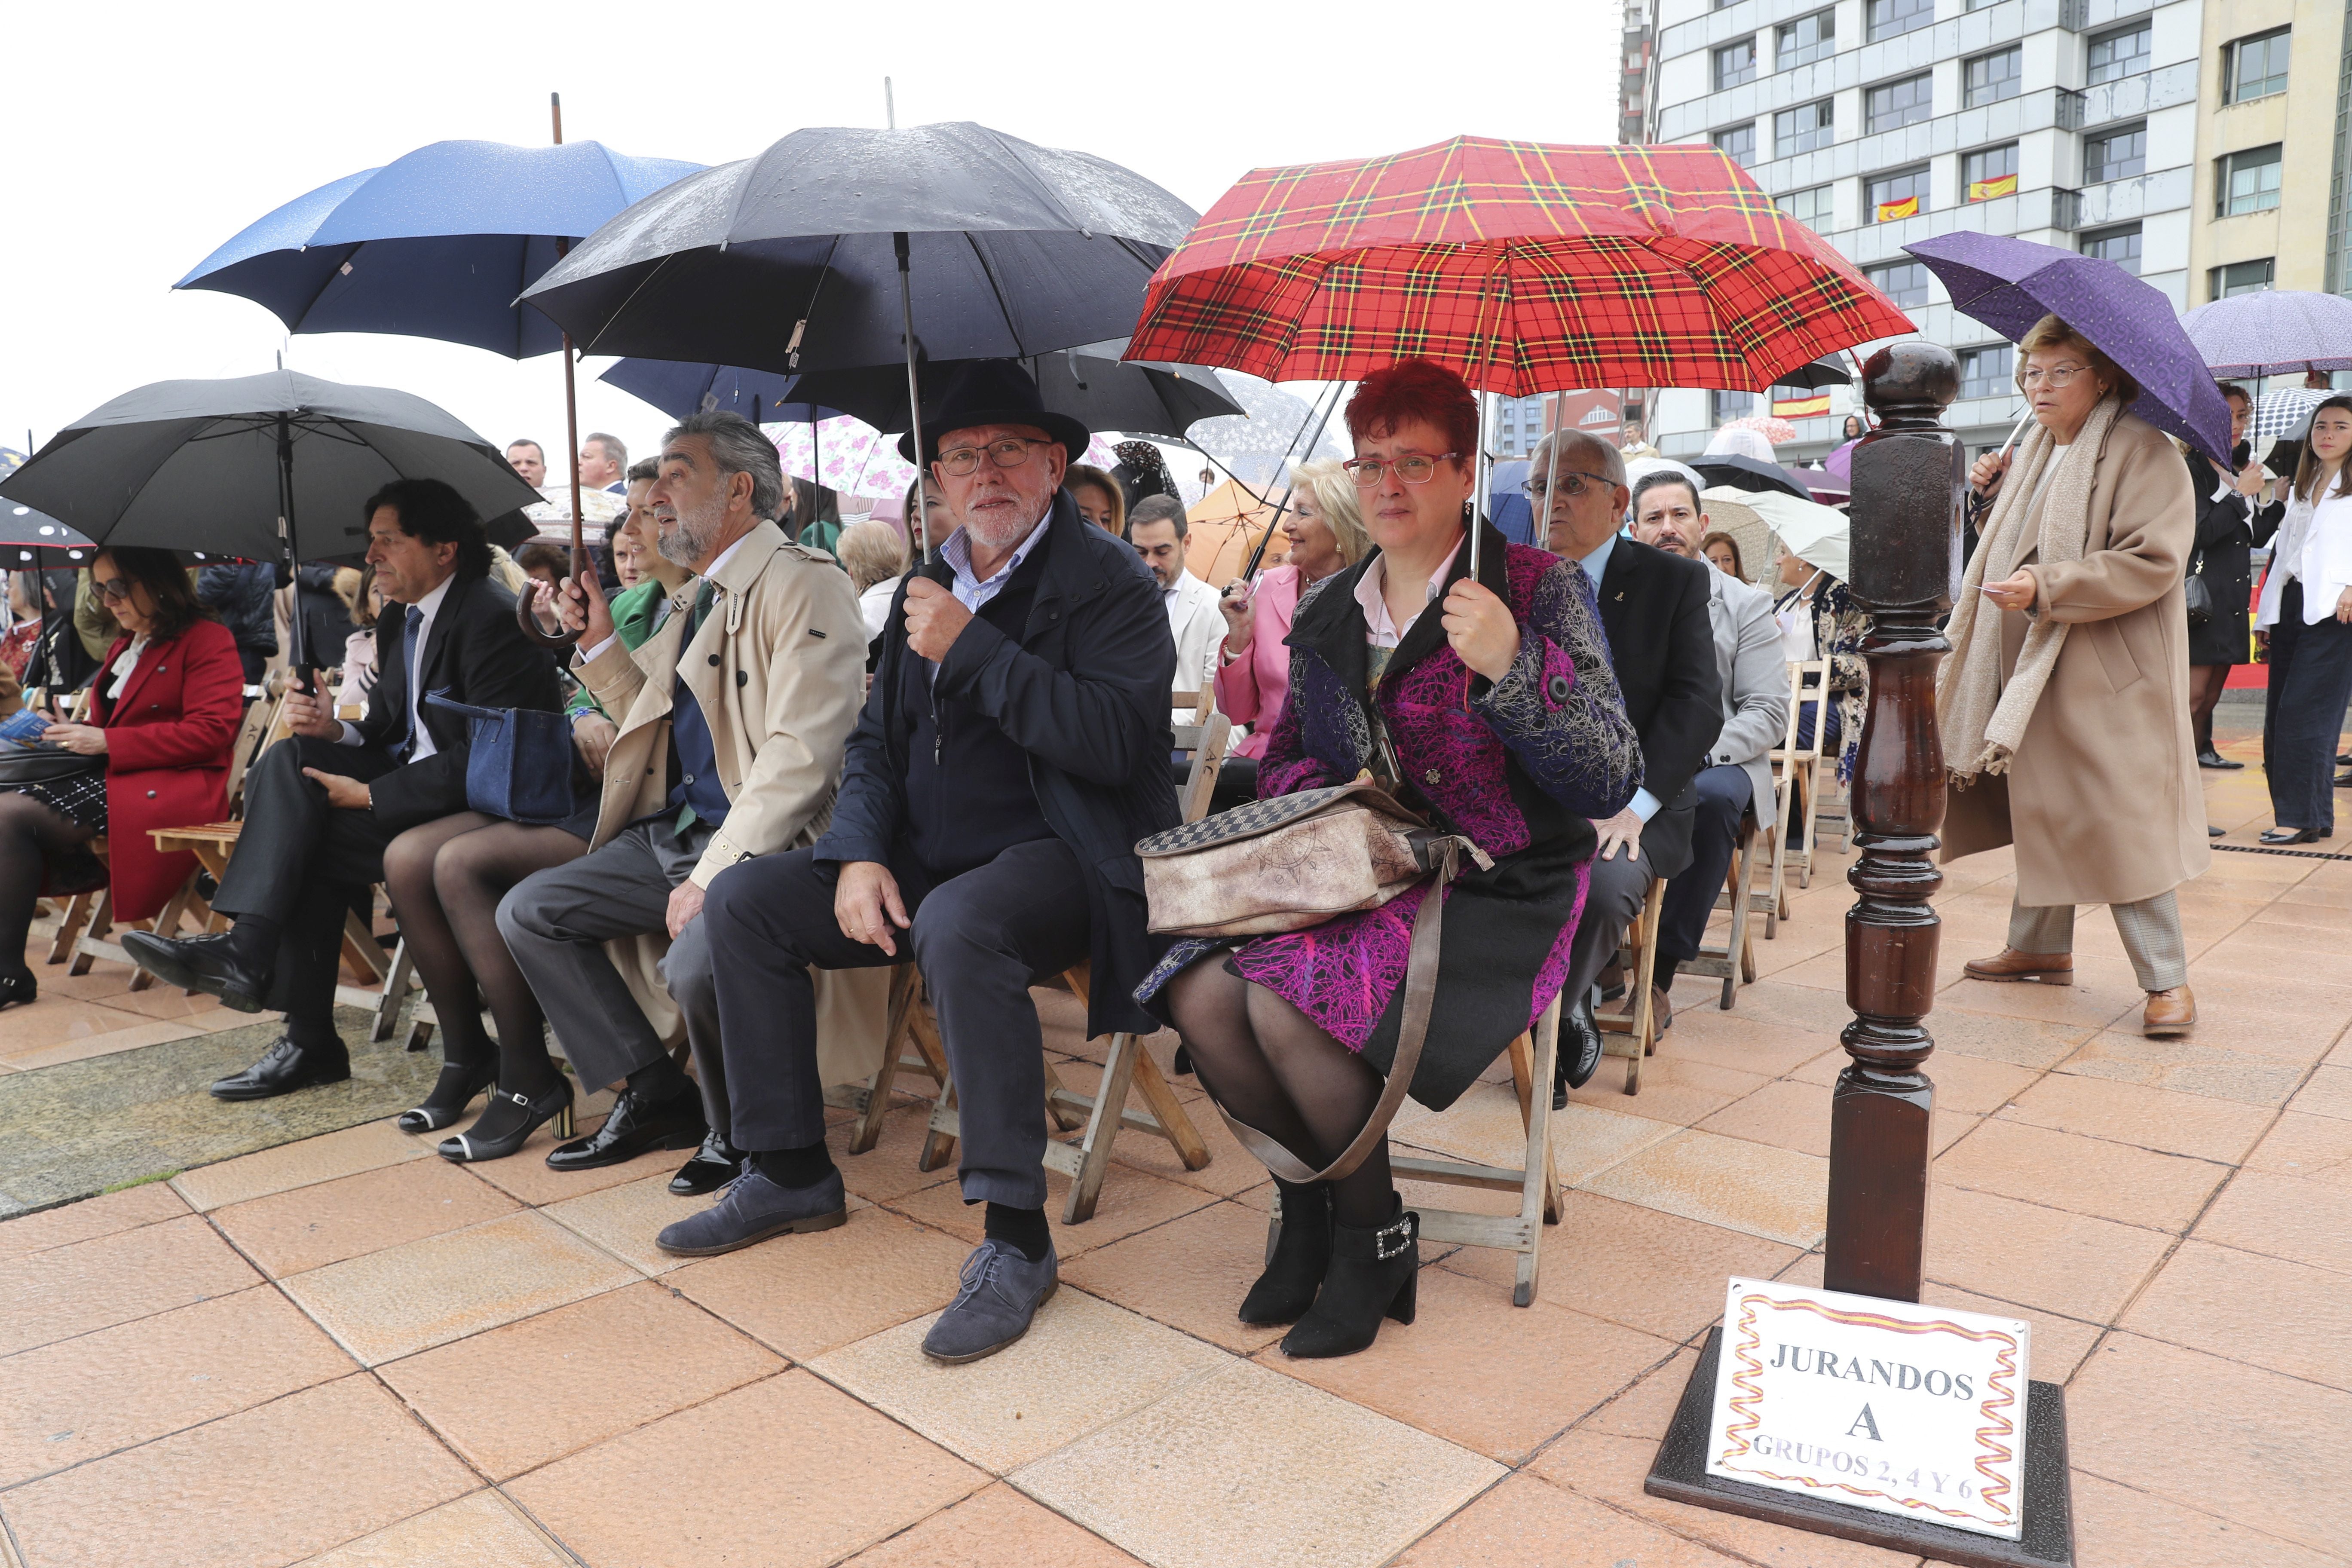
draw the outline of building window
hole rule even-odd
[[[1897,36],[1931,25],[1934,19],[1934,0],[1867,0],[1866,39],[1874,41]]]
[[[2108,129],[2084,138],[2084,183],[2094,184],[2137,175],[2146,172],[2146,122],[2137,123]]]
[[[1717,48],[1713,52],[1715,89],[1719,91],[1753,81],[1757,77],[1758,54],[1756,39],[1753,36]]]
[[[1775,156],[1786,157],[1828,146],[1834,141],[1832,100],[1825,99],[1774,115]]]
[[[1961,385],[1958,395],[1961,399],[1996,397],[2014,393],[2014,345],[2004,342],[1962,351],[1960,357]]]
[[[1876,266],[1865,269],[1865,279],[1901,308],[1913,309],[1924,306],[1928,302],[1928,270],[1923,262],[1907,260]]]
[[[2229,103],[2245,102],[2285,91],[2287,84],[2291,28],[2281,28],[2237,40],[2224,47],[2222,77],[2223,100]]]
[[[1747,416],[1756,413],[1756,394],[1738,391],[1714,390],[1709,393],[1710,425],[1719,426],[1729,420]]]
[[[2019,187],[2018,163],[2018,143],[2012,142],[1967,154],[1963,159],[1963,177],[1966,201],[1978,202],[2015,195]]]
[[[2148,71],[2151,26],[2146,19],[2131,26],[2095,37],[2089,45],[2087,81],[2091,86]]]
[[[1789,193],[1776,198],[1777,204],[1787,216],[1817,231],[1830,227],[1832,222],[1833,202],[1833,186],[1823,184]]]
[[[1776,37],[1776,69],[1785,69],[1830,57],[1835,50],[1835,15],[1833,10],[1825,10],[1778,26]]]
[[[2079,241],[2082,254],[2112,261],[2136,277],[2141,272],[2142,228],[2138,223],[2086,233]]]
[[[2219,300],[2265,290],[2273,287],[2274,258],[2237,263],[2211,268],[2209,275],[2210,299]]]
[[[2217,182],[2217,216],[2231,216],[2277,208],[2280,199],[2282,145],[2274,142],[2267,146],[2231,153],[2218,161]]]
[[[1871,222],[1883,223],[1911,217],[1929,210],[1929,170],[1923,165],[1869,179],[1865,187],[1865,211]]]
[[[1756,125],[1751,122],[1717,131],[1711,134],[1712,144],[1744,166],[1752,166],[1756,160]]]
[[[1871,89],[1866,93],[1865,131],[1874,134],[1927,120],[1932,114],[1931,74],[1924,73]]]
[[[1973,108],[2016,97],[2021,90],[2021,46],[2013,46],[2004,50],[1970,59],[1964,66],[1964,108]]]

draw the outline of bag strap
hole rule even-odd
[[[426,692],[424,702],[470,719],[503,723],[509,718],[509,710],[488,708],[459,702],[448,697],[446,688]]]
[[[1384,1136],[1411,1087],[1423,1047],[1433,1010],[1441,942],[1444,890],[1458,874],[1461,853],[1469,841],[1451,836],[1429,841],[1428,853],[1439,862],[1429,891],[1415,912],[1404,981],[1405,995],[1394,1058],[1382,1091],[1361,1130],[1328,1166],[1318,1173],[1274,1139],[1234,1117],[1213,1092],[1211,1099],[1241,1145],[1277,1177],[1299,1184],[1338,1181],[1353,1173]]]

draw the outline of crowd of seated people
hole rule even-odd
[[[909,490],[908,533],[869,521],[815,549],[778,525],[792,510],[774,446],[737,415],[697,414],[625,475],[631,510],[613,537],[621,594],[563,571],[522,588],[542,626],[577,635],[557,658],[524,635],[477,515],[446,485],[398,480],[367,500],[368,583],[353,605],[373,679],[345,689],[359,715],[299,689],[247,784],[247,826],[211,904],[229,929],[200,937],[128,932],[124,946],[159,978],[284,1016],[281,1036],[254,1066],[212,1086],[222,1100],[268,1099],[349,1076],[331,1007],[343,913],[383,883],[440,1026],[440,1078],[399,1123],[457,1163],[510,1158],[551,1121],[553,1170],[587,1171],[664,1149],[684,1155],[672,1192],[720,1194],[660,1231],[664,1251],[704,1257],[844,1224],[849,1201],[824,1133],[845,1035],[876,1047],[892,965],[918,963],[958,1093],[961,1193],[983,1231],[922,1348],[941,1363],[971,1362],[1020,1339],[1059,1277],[1045,1207],[1046,1083],[1034,985],[1086,963],[1089,1036],[1177,1029],[1207,1091],[1284,1184],[1279,1243],[1237,1309],[1248,1322],[1289,1324],[1288,1354],[1350,1354],[1414,1310],[1415,1224],[1366,1124],[1398,1046],[1406,931],[1427,888],[1287,935],[1180,942],[1151,933],[1137,841],[1177,825],[1169,692],[1211,679],[1248,735],[1261,799],[1370,774],[1481,851],[1448,894],[1432,1026],[1409,1091],[1442,1110],[1486,1068],[1585,962],[1576,913],[1599,889],[1595,849],[1613,845],[1649,876],[1642,824],[1680,808],[1720,716],[1705,585],[1675,574],[1688,561],[1622,540],[1615,565],[1557,515],[1552,551],[1510,545],[1473,512],[1475,401],[1453,373],[1413,360],[1366,378],[1347,413],[1354,459],[1301,468],[1286,567],[1251,594],[1187,593],[1181,509],[1129,507],[1141,458],[1122,447],[1121,473],[1072,472],[1090,433],[1045,406],[1027,372],[1007,360],[962,366],[925,423],[925,505]],[[573,809],[566,820],[509,821],[468,796],[468,725],[429,696],[482,708],[572,710]],[[200,773],[234,727],[239,668],[228,632],[151,585],[152,566],[101,557],[135,683],[171,636],[211,645],[221,695],[174,694],[173,763]],[[1636,675],[1593,589],[1633,567],[1703,668]],[[93,822],[41,800],[0,815],[0,900],[33,890]],[[93,731],[147,766],[166,724],[102,707]],[[572,1135],[579,1098],[610,1087],[618,1099],[594,1131]],[[1202,598],[1202,653],[1180,668],[1177,632]],[[1687,719],[1628,718],[1633,684]],[[1653,732],[1678,776],[1644,773]],[[1576,460],[1609,504],[1606,460]]]

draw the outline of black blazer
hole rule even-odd
[[[1708,566],[1620,535],[1612,549],[1596,595],[1627,715],[1639,736],[1643,763],[1642,785],[1663,804],[1641,835],[1643,847],[1656,876],[1672,877],[1689,866],[1696,795],[1696,778],[1723,726],[1720,694],[1709,608]]]
[[[977,616],[964,626],[937,672],[935,690],[993,719],[1029,756],[1030,778],[1046,824],[1076,855],[1088,888],[1092,976],[1088,1034],[1151,1030],[1159,1026],[1132,995],[1167,943],[1150,936],[1138,840],[1176,825],[1180,817],[1168,765],[1173,747],[1168,696],[1175,682],[1176,651],[1158,584],[1129,544],[1082,521],[1066,489],[1055,499],[1041,578],[1018,639]],[[907,658],[903,581],[894,597],[866,705],[846,747],[844,777],[827,831],[814,847],[814,858],[828,875],[844,861],[887,862],[904,830],[908,751],[916,719],[901,700],[900,665]],[[908,574],[951,584],[952,569],[937,560]]]
[[[554,665],[548,654],[527,639],[517,624],[513,595],[488,578],[453,580],[428,631],[423,668],[423,691],[445,691],[452,700],[483,707],[559,710],[562,705]],[[397,768],[372,783],[373,810],[387,827],[397,830],[467,809],[466,777],[470,721],[428,703],[418,703],[419,718],[436,746],[433,756]],[[383,749],[404,739],[408,701],[407,605],[386,602],[377,632],[378,679],[357,726],[365,745]]]

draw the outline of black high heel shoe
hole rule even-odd
[[[478,1064],[445,1063],[435,1087],[422,1105],[401,1113],[395,1123],[399,1131],[412,1135],[437,1131],[458,1120],[476,1097],[495,1087],[497,1069],[496,1058]]]
[[[1284,1353],[1295,1359],[1321,1359],[1353,1354],[1372,1345],[1383,1317],[1410,1325],[1417,1313],[1418,1213],[1404,1209],[1399,1196],[1391,1221],[1376,1229],[1334,1225],[1332,1258],[1314,1305],[1281,1342]]]
[[[509,1157],[521,1149],[537,1128],[553,1120],[555,1137],[560,1141],[572,1136],[574,1090],[571,1078],[562,1078],[555,1090],[538,1100],[496,1089],[491,1089],[488,1107],[469,1131],[444,1140],[436,1152],[453,1163],[470,1163]]]
[[[29,1004],[37,1000],[38,989],[37,976],[27,968],[20,968],[15,972],[0,974],[0,1007],[22,1004]]]

